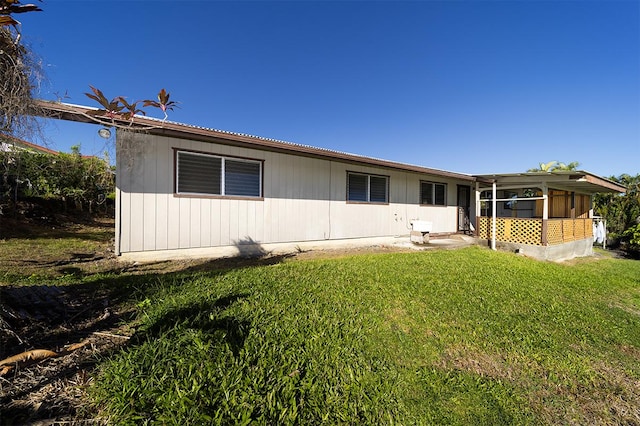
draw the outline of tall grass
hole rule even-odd
[[[220,272],[163,277],[139,293],[139,327],[128,348],[104,363],[93,391],[96,404],[113,423],[220,424],[500,424],[614,423],[640,421],[640,326],[640,262],[610,259],[566,265],[537,262],[510,254],[472,248],[462,250],[403,254],[365,255],[341,259],[292,262]]]

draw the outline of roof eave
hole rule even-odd
[[[474,176],[459,173],[390,161],[335,151],[282,141],[194,126],[140,116],[136,116],[131,120],[113,119],[113,125],[122,125],[136,129],[142,129],[149,134],[183,138],[208,142],[215,142],[235,146],[266,149],[271,151],[302,155],[310,157],[354,163],[439,176],[473,182],[477,181]],[[47,117],[85,123],[91,123],[101,125],[111,125],[108,121],[99,120],[86,113],[97,108],[46,101],[38,101],[38,107],[42,109],[42,115]]]
[[[513,173],[482,175],[474,176],[481,182],[489,181],[489,183],[502,180],[504,184],[519,185],[531,185],[538,183],[565,189],[574,186],[573,190],[579,189],[589,193],[604,192],[623,193],[627,190],[624,186],[605,178],[596,175],[587,171],[578,170],[574,171],[534,172]]]

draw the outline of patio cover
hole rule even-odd
[[[484,201],[492,201],[492,232],[491,249],[496,250],[496,202],[501,201],[543,199],[543,219],[548,219],[548,189],[554,189],[592,195],[599,192],[618,193],[624,193],[627,188],[610,180],[586,171],[554,171],[548,172],[540,171],[540,172],[476,175],[476,216],[479,216],[480,200],[481,191],[492,189],[492,198]],[[541,188],[543,193],[542,197],[497,199],[497,189],[518,189],[520,188]]]
[[[542,172],[535,172],[498,174],[475,175],[482,187],[482,183],[487,184],[489,189],[495,181],[499,189],[516,188],[527,188],[532,187],[541,188],[545,186],[549,188],[587,194],[591,194],[602,192],[624,193],[627,188],[610,180],[586,171],[560,171]]]

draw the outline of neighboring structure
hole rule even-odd
[[[136,117],[131,126],[145,128],[138,132],[123,130],[117,131],[116,252],[128,258],[166,258],[178,256],[222,256],[261,250],[270,250],[279,245],[302,248],[341,242],[371,243],[376,238],[402,237],[408,239],[412,221],[431,221],[431,235],[470,232],[482,212],[480,197],[471,197],[474,188],[478,194],[484,184],[493,182],[497,176],[474,176],[394,162],[268,139],[140,117]],[[94,123],[94,118],[84,114],[91,108],[43,101],[42,105],[52,117]],[[603,180],[593,186],[610,191],[619,189],[602,184]]]
[[[56,155],[60,154],[58,152],[42,146],[35,144],[4,134],[0,134],[0,152],[25,151],[44,154]]]
[[[24,151],[37,154],[60,155],[61,152],[17,138],[4,134],[0,134],[0,152],[20,152]],[[81,154],[81,158],[89,159],[93,158],[103,160],[102,158],[92,155],[85,155]]]

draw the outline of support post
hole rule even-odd
[[[549,202],[548,191],[548,187],[545,182],[542,186],[543,200],[543,211],[542,224],[542,228],[541,233],[542,231],[541,241],[543,246],[548,246],[548,239],[547,235],[548,229],[548,224]]]
[[[548,187],[546,183],[542,185],[543,201],[543,220],[548,220],[549,210],[549,204]]]
[[[475,221],[474,227],[475,225],[474,235],[477,236],[479,235],[479,219],[481,215],[481,208],[480,195],[479,184],[477,181],[475,184],[475,218],[474,223]]]
[[[496,227],[497,217],[497,184],[494,179],[492,186],[492,230],[491,249],[496,251],[496,231],[497,225]]]

